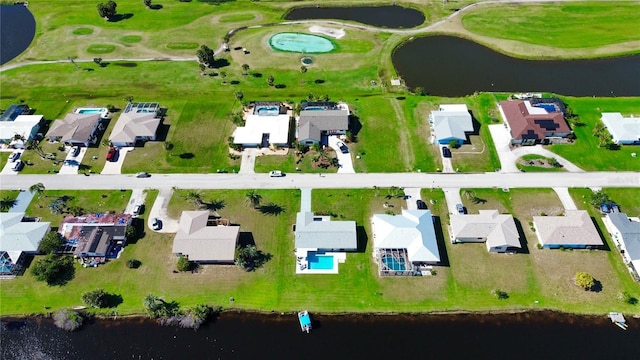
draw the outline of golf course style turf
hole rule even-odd
[[[242,109],[242,102],[270,100],[296,103],[311,96],[346,102],[362,126],[350,147],[356,172],[434,172],[442,168],[439,149],[429,142],[428,114],[440,104],[466,103],[481,128],[470,136],[470,143],[453,150],[453,168],[461,172],[486,172],[500,167],[487,125],[502,122],[495,103],[510,94],[480,93],[461,98],[419,96],[388,84],[396,75],[390,60],[394,47],[412,35],[345,27],[346,38],[333,40],[337,48],[328,54],[313,54],[313,63],[301,73],[300,54],[273,51],[267,40],[278,32],[308,32],[309,24],[279,25],[237,31],[230,39],[230,51],[216,55],[217,67],[200,71],[195,52],[203,43],[215,50],[232,28],[282,22],[281,15],[298,2],[236,1],[215,5],[199,2],[164,1],[160,10],[148,10],[140,0],[118,0],[118,13],[133,15],[116,22],[99,18],[94,3],[83,0],[53,1],[33,0],[28,3],[37,20],[36,37],[29,49],[5,66],[31,61],[64,60],[60,63],[28,65],[0,72],[1,91],[0,109],[22,100],[51,123],[76,107],[114,105],[122,110],[129,95],[137,102],[157,102],[167,110],[160,141],[148,143],[127,154],[122,173],[209,173],[238,170],[240,161],[229,156],[228,141],[235,127],[229,115]],[[260,190],[264,202],[273,202],[285,210],[277,215],[265,214],[244,205],[245,191],[205,190],[203,199],[224,201],[219,213],[250,233],[259,249],[273,256],[262,268],[247,273],[234,266],[202,266],[197,273],[175,273],[177,259],[171,252],[173,235],[146,230],[144,237],[126,246],[122,258],[93,269],[76,268],[75,278],[62,287],[37,282],[30,272],[2,282],[0,315],[41,313],[80,304],[81,293],[100,287],[123,298],[118,314],[142,313],[142,298],[150,293],[179,302],[183,306],[205,303],[229,306],[229,297],[235,298],[232,308],[266,311],[290,311],[304,301],[310,311],[335,312],[362,311],[415,312],[461,310],[515,310],[525,308],[546,308],[581,313],[604,313],[614,304],[620,312],[638,310],[616,298],[621,291],[640,296],[617,251],[553,251],[536,249],[536,236],[528,227],[533,215],[558,212],[559,200],[551,189],[517,189],[506,193],[498,189],[472,189],[488,203],[479,206],[462,199],[471,211],[493,208],[514,214],[523,227],[528,253],[509,256],[488,253],[483,244],[451,244],[448,240],[448,212],[442,191],[423,189],[422,197],[433,211],[449,266],[437,266],[434,277],[380,278],[371,256],[372,240],[370,216],[384,212],[385,190],[313,190],[312,210],[337,214],[336,220],[355,220],[366,238],[366,251],[348,254],[337,275],[295,275],[292,224],[301,202],[298,190]],[[637,3],[590,2],[561,5],[493,5],[474,8],[442,29],[482,40],[492,39],[493,49],[532,58],[543,57],[549,48],[565,57],[590,57],[628,53],[640,53],[640,30],[635,15],[640,7]],[[560,95],[584,125],[572,127],[578,139],[572,144],[554,145],[547,148],[587,171],[640,171],[640,161],[630,155],[638,150],[628,145],[616,150],[601,148],[592,132],[603,110],[638,115],[640,98],[574,98]],[[93,203],[91,211],[123,211],[130,192],[93,192],[72,193],[76,201]],[[319,172],[307,159],[299,166],[291,153],[286,156],[265,156],[256,160],[256,172],[273,170]],[[119,115],[115,113],[96,146],[88,149],[82,164],[88,171],[101,172],[108,148],[105,142]],[[404,3],[424,11],[429,25],[472,1],[426,4],[416,0]],[[48,199],[61,193],[47,190],[44,197],[32,203],[28,213],[58,226],[60,216],[48,213]],[[576,271],[590,271],[603,285],[602,293],[585,292],[570,283]],[[30,162],[22,172],[45,174],[62,166],[28,151],[21,158]],[[612,197],[637,217],[639,208],[629,200],[640,198],[637,189],[612,189]],[[194,206],[174,193],[168,211],[173,219]],[[64,156],[55,145],[43,141],[43,151]],[[139,269],[127,269],[126,260],[134,258],[143,262]],[[496,288],[508,292],[509,300],[500,300],[491,294]],[[589,189],[571,189],[577,202]],[[144,61],[140,59],[176,57],[182,61]],[[595,210],[586,205],[588,211],[604,229]],[[151,190],[146,201],[150,207],[157,193]],[[92,62],[95,57],[104,57],[105,67]],[[267,85],[267,76],[274,76],[276,86]],[[3,189],[1,195],[11,197],[17,194]],[[399,213],[402,200],[391,211]],[[77,66],[65,59],[75,56]],[[508,26],[500,19],[508,13]],[[245,75],[242,64],[250,65]],[[168,151],[164,142],[174,145]]]

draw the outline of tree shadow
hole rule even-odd
[[[434,226],[436,238],[437,245],[439,250],[440,257],[440,261],[438,265],[443,266],[449,267],[450,263],[446,249],[444,233],[442,229],[441,219],[437,216],[433,216]]]
[[[213,63],[210,66],[210,67],[215,68],[221,68],[226,67],[230,65],[230,63],[227,59],[223,58],[216,58],[218,59],[214,59]]]
[[[284,84],[276,84],[275,87],[277,89],[282,89],[286,88],[286,85]]]
[[[270,202],[265,205],[261,205],[255,208],[259,211],[259,212],[265,215],[268,215],[277,216],[286,211],[286,210],[283,206]]]
[[[198,0],[198,2],[209,3],[207,4],[216,5],[220,5],[229,2],[233,2],[236,0]]]
[[[186,153],[182,153],[178,156],[182,159],[191,159],[195,157],[196,156],[192,153],[188,153],[190,152]]]
[[[155,10],[159,10],[163,8],[163,5],[159,4],[153,4],[149,6],[149,9]]]
[[[144,220],[140,218],[133,218],[130,226],[134,227],[133,228],[133,235],[127,237],[127,244],[135,244],[137,243],[139,239],[143,238],[145,236],[144,225]]]
[[[241,247],[246,247],[251,245],[255,246],[255,241],[253,237],[252,232],[241,232],[239,233],[238,246]]]
[[[325,80],[321,79],[317,79],[313,82],[316,84],[324,84],[325,82]]]
[[[105,297],[105,307],[108,308],[114,308],[122,304],[123,300],[122,296],[119,294],[115,294],[107,293]]]
[[[47,281],[48,286],[62,286],[64,285],[74,278],[75,274],[75,269],[73,260],[65,263],[59,267],[56,275]]]
[[[592,291],[598,293],[602,291],[603,289],[602,283],[598,280],[594,280],[594,284],[591,288],[590,291]]]
[[[204,208],[208,210],[215,211],[223,209],[226,205],[225,201],[223,200],[211,200],[211,201],[203,203]]]
[[[131,62],[116,62],[115,65],[118,66],[129,68],[132,68],[137,67],[137,63]],[[104,62],[100,64],[110,64],[108,63],[104,63]]]
[[[236,80],[233,80],[231,81],[230,82],[231,85],[236,85],[240,84],[240,81]]]
[[[364,226],[356,226],[357,246],[357,250],[355,251],[363,253],[367,250],[366,249],[368,242],[368,236],[366,232],[366,230]]]
[[[129,19],[133,17],[135,15],[131,13],[126,13],[124,14],[117,14],[109,18],[108,22],[117,22]]]
[[[530,253],[528,246],[528,242],[527,240],[521,223],[520,220],[514,217],[513,219],[514,219],[515,224],[519,237],[520,244],[521,248],[516,251],[517,253],[528,254]]]
[[[250,75],[253,76],[255,78],[262,78],[263,74],[258,72],[255,72]]]

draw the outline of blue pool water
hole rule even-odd
[[[102,113],[103,110],[101,109],[82,109],[78,110],[78,113],[83,114],[91,114]]]
[[[382,262],[390,269],[400,271],[406,271],[406,265],[404,259],[397,259],[392,256],[388,255],[386,255],[382,257]]]
[[[329,39],[315,35],[295,33],[279,33],[272,36],[269,41],[272,48],[283,51],[303,53],[324,53],[332,51],[334,48],[334,44]]]
[[[552,104],[536,104],[535,107],[543,108],[544,109],[548,112],[550,113],[555,112],[557,112],[556,107]]]
[[[312,106],[304,108],[304,110],[308,110],[312,111],[319,110],[324,110],[327,108],[320,106]]]
[[[309,252],[307,256],[308,265],[309,269],[316,270],[332,270],[334,265],[334,257],[331,255],[318,255],[314,253]]]
[[[274,106],[275,107],[257,107],[254,113],[262,116],[268,115],[273,116],[279,115],[279,108]]]

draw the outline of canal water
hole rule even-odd
[[[441,96],[463,96],[472,94],[477,91],[532,92],[552,92],[564,95],[575,96],[640,96],[640,55],[611,58],[557,61],[519,59],[507,56],[468,40],[450,36],[429,36],[414,39],[399,46],[392,55],[392,60],[396,69],[409,88],[423,87],[427,94]]]
[[[284,359],[444,359],[636,359],[640,358],[640,321],[628,318],[629,330],[624,331],[612,324],[606,316],[585,317],[547,312],[489,315],[482,314],[369,316],[361,315],[329,316],[313,316],[314,328],[310,334],[302,333],[295,315],[266,315],[227,313],[197,331],[157,325],[151,321],[142,319],[102,320],[86,325],[80,331],[69,333],[58,329],[47,319],[3,320],[0,357],[4,360],[17,359]]]
[[[374,7],[370,6],[362,7],[301,7],[293,9],[285,15],[285,20],[333,19],[336,20],[349,20],[378,27],[391,28],[409,28],[418,26],[424,23],[425,17],[423,13],[415,9],[394,5],[390,6],[382,6]]]
[[[36,24],[35,19],[27,7],[20,5],[0,5],[0,65],[2,65],[18,56],[29,46],[33,39],[35,34]]]

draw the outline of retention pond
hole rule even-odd
[[[285,20],[298,20],[323,19],[348,20],[378,27],[391,28],[409,28],[418,26],[424,23],[425,17],[423,13],[415,9],[394,5],[388,6],[369,6],[339,7],[301,7],[293,9],[285,15]]]
[[[0,5],[0,66],[15,58],[28,48],[34,38],[36,26],[35,18],[26,6],[20,5]]]

